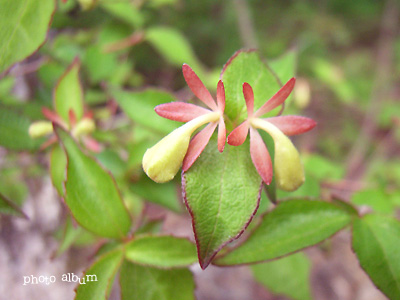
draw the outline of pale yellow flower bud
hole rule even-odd
[[[29,135],[33,138],[39,138],[47,135],[53,132],[53,127],[51,122],[45,121],[38,121],[33,123],[32,123],[29,128]]]
[[[286,191],[294,191],[302,185],[305,179],[303,167],[297,150],[288,137],[283,134],[276,126],[264,120],[258,119],[252,119],[251,123],[253,126],[264,130],[270,134],[274,140],[275,147],[274,164],[274,170],[277,187]]]
[[[95,121],[94,123],[93,119],[87,118],[83,118],[82,120],[78,122],[74,128],[72,130],[72,136],[76,137],[76,138],[81,136],[82,135],[86,135],[92,133],[95,129]]]
[[[209,122],[213,122],[219,119],[220,115],[221,114],[213,112],[208,114],[203,115],[194,119],[182,126],[174,130],[155,145],[147,150],[143,158],[142,165],[145,172],[154,182],[163,183],[172,180],[179,170],[188,149],[190,138],[194,131],[201,126]]]
[[[78,1],[81,6],[82,10],[88,10],[94,8],[98,0],[78,0]]]

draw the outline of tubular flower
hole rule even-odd
[[[296,190],[304,181],[304,173],[298,152],[290,140],[287,136],[300,134],[308,131],[315,127],[316,122],[309,118],[298,116],[280,116],[268,118],[261,118],[261,116],[284,103],[287,98],[293,89],[295,82],[295,78],[292,78],[270,99],[254,113],[254,95],[251,86],[247,83],[243,83],[243,92],[246,103],[248,118],[241,124],[232,131],[228,137],[228,144],[236,146],[241,145],[246,139],[248,133],[250,130],[250,152],[253,163],[262,179],[267,185],[271,183],[272,177],[272,164],[270,156],[266,147],[257,129],[261,129],[270,134],[274,141],[275,146],[274,168],[277,187],[283,190],[290,191]]]
[[[209,109],[204,108],[196,105],[183,102],[175,102],[167,103],[156,106],[155,110],[158,115],[168,119],[187,123],[176,129],[151,148],[148,149],[144,155],[142,163],[144,170],[148,176],[156,182],[162,183],[173,179],[181,166],[183,171],[187,171],[194,163],[206,146],[217,126],[218,126],[218,149],[221,153],[225,146],[226,134],[226,130],[223,116],[225,107],[225,95],[224,86],[221,80],[217,84],[217,103],[213,98],[200,79],[188,65],[184,64],[182,69],[185,80],[192,91]],[[203,129],[190,141],[190,137],[198,128],[208,123],[210,123]]]

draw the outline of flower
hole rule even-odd
[[[243,83],[243,92],[246,104],[248,115],[247,119],[232,131],[228,137],[228,144],[236,146],[241,145],[246,139],[248,133],[250,130],[250,152],[253,163],[262,179],[268,186],[271,182],[272,178],[272,164],[270,156],[266,147],[257,129],[261,129],[270,134],[274,141],[275,147],[274,168],[277,187],[283,190],[290,191],[296,190],[304,181],[304,173],[298,152],[290,140],[287,136],[300,134],[308,131],[316,126],[316,122],[309,118],[298,116],[280,116],[261,119],[261,116],[284,103],[294,87],[295,82],[295,78],[292,78],[270,99],[254,113],[254,95],[251,86],[247,83]]]
[[[205,104],[210,108],[208,109],[193,104],[182,102],[175,102],[167,103],[156,106],[155,110],[158,115],[168,119],[187,123],[176,129],[151,148],[148,149],[144,155],[142,163],[143,168],[146,174],[156,182],[162,183],[172,180],[182,165],[182,171],[187,171],[194,163],[206,146],[217,126],[218,126],[218,149],[221,153],[224,150],[226,138],[226,130],[223,116],[225,107],[225,92],[223,83],[220,79],[217,86],[217,103],[213,98],[202,82],[192,69],[187,64],[183,64],[182,71],[185,79],[192,92]],[[198,128],[208,123],[210,123],[203,129],[190,141],[190,137]]]
[[[72,136],[77,139],[82,139],[82,140],[86,147],[94,152],[100,152],[100,144],[89,136],[95,129],[95,125],[92,114],[93,113],[89,112],[85,113],[83,117],[78,121],[75,114],[74,110],[70,109],[68,116],[68,122],[62,118],[59,114],[49,109],[44,107],[41,112],[48,121],[37,121],[32,123],[29,128],[29,135],[33,138],[39,138],[53,133],[53,127],[52,123],[56,124],[65,130],[70,131]],[[49,146],[57,141],[56,135],[52,135],[41,147],[41,150]]]

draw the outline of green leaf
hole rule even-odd
[[[239,147],[227,146],[222,154],[218,151],[216,140],[212,139],[195,163],[182,177],[186,204],[192,216],[200,263],[204,270],[219,250],[225,245],[240,236],[248,225],[258,207],[261,189],[260,190],[261,180],[251,161],[248,142]]]
[[[169,93],[153,89],[148,89],[144,91],[137,92],[113,91],[113,95],[118,103],[127,115],[134,121],[142,125],[157,131],[162,134],[168,134],[179,126],[180,123],[163,118],[157,115],[154,110],[154,107],[160,104],[175,101],[174,97]]]
[[[279,203],[274,210],[264,216],[260,224],[250,235],[247,240],[226,255],[215,260],[215,264],[220,265],[232,265],[258,262],[280,257],[318,243],[329,237],[346,226],[351,222],[351,215],[344,209],[330,203],[319,201],[297,200],[292,200]]]
[[[147,265],[155,267],[167,268],[172,267],[183,267],[195,263],[197,260],[196,246],[185,238],[179,238],[171,236],[159,236],[143,235],[135,238],[126,245],[126,258],[132,262],[143,265]]]
[[[392,202],[390,197],[388,196],[383,188],[371,188],[358,191],[352,195],[351,202],[358,205],[366,205],[372,208],[376,212],[386,214],[392,214],[395,210],[395,203]]]
[[[17,205],[13,202],[7,198],[7,197],[0,193],[0,214],[14,215],[15,216],[22,217],[26,219],[28,219],[27,215],[20,209],[18,205]]]
[[[126,171],[126,164],[121,158],[117,152],[109,149],[107,149],[97,154],[96,153],[96,158],[100,163],[103,166],[112,173],[115,178],[119,178],[123,177]]]
[[[312,299],[310,288],[310,282],[311,264],[307,256],[302,253],[297,253],[292,255],[269,262],[251,266],[255,279],[262,284],[269,290],[275,294],[281,294],[289,297],[295,300],[308,300]]]
[[[87,48],[85,54],[83,58],[83,63],[87,70],[90,76],[91,82],[96,83],[100,82],[102,80],[107,80],[113,77],[115,72],[119,65],[117,56],[113,53],[105,53],[101,50],[99,45],[95,44]]]
[[[145,267],[134,264],[124,260],[120,274],[120,280],[122,300],[161,300],[194,300],[194,290],[195,286],[192,273],[186,269],[179,269],[163,270],[149,267]]]
[[[85,274],[77,288],[75,300],[104,300],[108,299],[108,296],[111,289],[114,278],[117,272],[123,261],[123,251],[120,249],[114,250],[116,251],[109,252],[99,258],[89,269],[85,271]],[[82,283],[84,279],[85,284]]]
[[[110,2],[102,1],[98,4],[108,12],[119,19],[134,27],[138,27],[139,28],[143,26],[144,21],[144,17],[134,4],[130,2]]]
[[[50,158],[50,175],[53,185],[56,189],[59,195],[63,198],[64,194],[63,184],[65,180],[65,176],[67,164],[67,159],[65,153],[61,148],[59,145],[55,145],[52,149],[51,151]]]
[[[44,139],[35,140],[30,137],[28,132],[31,121],[25,116],[21,114],[10,108],[0,105],[0,145],[8,149],[20,151],[21,150],[33,150],[37,148],[40,143]]]
[[[232,120],[241,120],[247,117],[247,113],[242,88],[243,83],[246,82],[252,86],[254,93],[254,109],[257,110],[280,89],[280,85],[278,82],[277,78],[267,67],[260,58],[257,52],[253,51],[238,51],[231,58],[224,67],[222,74],[222,79],[224,82],[226,97],[226,103],[225,114]]]
[[[74,217],[81,226],[92,232],[101,236],[113,238],[122,238],[128,233],[131,223],[130,217],[123,203],[116,185],[111,175],[104,170],[100,165],[91,158],[85,155],[69,135],[58,127],[55,128],[56,132],[67,155],[67,179],[65,185],[65,201]]]
[[[202,65],[197,58],[190,44],[182,33],[173,28],[165,27],[153,27],[146,30],[145,39],[154,46],[159,53],[163,56],[166,61],[175,66],[181,68],[183,63],[187,63],[198,74],[201,79],[204,74],[204,69]]]
[[[54,106],[57,113],[61,116],[63,120],[69,123],[69,111],[73,110],[76,116],[77,120],[79,120],[82,118],[84,110],[83,104],[84,98],[84,94],[82,86],[79,79],[79,72],[81,63],[77,57],[68,68],[59,80],[55,88],[54,93]]]
[[[163,206],[173,211],[177,212],[181,212],[182,208],[178,201],[178,189],[176,183],[173,181],[161,184],[156,183],[147,177],[148,176],[143,175],[138,182],[132,183],[129,186],[131,191],[135,194],[150,202]]]
[[[1,42],[0,49],[0,73],[1,73],[17,62],[23,60],[34,52],[44,43],[55,7],[55,0],[16,0],[12,1],[6,0],[0,0],[0,38]]]
[[[400,233],[400,222],[393,218],[385,216],[375,215],[366,215],[363,219],[355,219],[353,227],[353,248],[360,262],[361,267],[364,269],[376,286],[390,299],[400,299]]]

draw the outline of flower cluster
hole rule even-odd
[[[287,98],[293,89],[296,79],[292,78],[270,99],[254,113],[254,95],[251,86],[247,83],[243,83],[243,92],[246,103],[248,119],[232,131],[228,137],[228,144],[235,146],[241,145],[245,140],[250,130],[250,153],[253,163],[262,179],[268,186],[272,179],[272,164],[270,156],[266,147],[257,129],[261,129],[270,134],[274,141],[275,147],[274,167],[277,186],[279,188],[288,191],[296,190],[304,181],[304,174],[298,151],[287,136],[300,134],[308,131],[315,127],[316,123],[311,119],[299,116],[281,116],[262,119],[261,116],[265,114],[284,103]]]
[[[80,120],[78,120],[74,111],[75,110],[70,109],[68,115],[68,121],[64,120],[59,114],[47,108],[42,108],[42,113],[48,121],[37,121],[31,124],[29,128],[29,135],[33,138],[38,138],[49,135],[51,137],[40,147],[43,149],[51,145],[57,141],[57,137],[53,133],[53,123],[70,132],[73,137],[81,140],[87,148],[94,152],[100,152],[100,144],[88,135],[95,130],[95,123],[91,112],[86,112]]]
[[[143,168],[147,175],[155,181],[161,183],[172,180],[182,165],[184,171],[188,170],[199,156],[206,146],[216,127],[218,126],[218,151],[223,152],[225,146],[226,134],[225,122],[223,117],[225,106],[225,95],[224,86],[221,80],[218,82],[217,91],[217,103],[213,98],[202,82],[194,72],[188,65],[184,64],[182,69],[185,80],[192,91],[209,109],[183,102],[175,102],[158,105],[155,109],[156,113],[165,118],[187,123],[173,131],[154,146],[147,150],[143,158]],[[202,130],[190,141],[190,138],[196,129],[207,123],[210,123]]]
[[[156,113],[165,118],[187,123],[173,131],[154,146],[147,150],[143,158],[143,168],[147,175],[155,181],[160,183],[172,180],[182,165],[182,171],[187,171],[203,151],[218,125],[218,151],[223,152],[226,139],[226,131],[224,118],[225,100],[225,94],[223,82],[219,81],[217,87],[217,101],[215,101],[200,79],[188,65],[184,64],[182,69],[185,80],[192,91],[209,109],[192,104],[181,102],[173,102],[160,105],[155,108]],[[311,119],[299,116],[280,116],[268,118],[260,118],[266,113],[283,104],[292,91],[296,80],[292,78],[270,99],[254,113],[254,95],[251,86],[247,83],[243,83],[243,91],[248,115],[247,119],[230,133],[227,140],[229,145],[238,146],[244,142],[250,131],[250,154],[254,165],[262,179],[267,185],[271,183],[273,171],[272,162],[267,149],[257,129],[263,130],[272,136],[275,144],[274,171],[278,188],[289,191],[297,189],[304,182],[304,175],[299,154],[287,136],[300,134],[312,129],[317,124]],[[200,126],[210,123],[191,140],[191,136]]]

